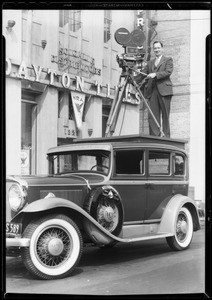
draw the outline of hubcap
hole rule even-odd
[[[183,220],[180,225],[180,229],[182,233],[186,234],[187,232],[187,222]]]
[[[188,228],[188,226],[187,219],[184,213],[180,213],[182,214],[179,214],[178,219],[176,230],[177,239],[181,242],[183,242],[185,239],[187,234]]]
[[[64,248],[63,243],[59,238],[53,238],[53,240],[52,238],[48,244],[48,250],[51,255],[56,256],[60,255],[62,252]]]
[[[60,265],[64,263],[68,258],[71,252],[71,240],[67,232],[61,228],[54,227],[50,227],[43,231],[39,237],[37,242],[36,249],[37,256],[41,263],[42,263],[46,266],[51,267],[55,267]]]
[[[114,216],[114,211],[112,207],[107,207],[104,211],[104,217],[107,222],[111,222],[113,220]]]
[[[112,202],[105,200],[99,203],[97,210],[97,220],[99,223],[101,225],[106,229],[111,232],[115,229],[118,224],[119,216],[118,209],[116,205]]]

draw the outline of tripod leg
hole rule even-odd
[[[113,114],[114,108],[117,102],[120,90],[121,78],[121,77],[120,75],[119,81],[115,95],[112,103],[109,116],[107,121],[106,128],[105,136],[107,136],[108,132],[110,128],[111,118]]]
[[[147,101],[140,90],[138,85],[134,79],[132,75],[130,75],[131,81],[132,79],[133,84],[135,87],[140,96],[144,102],[147,108],[153,119],[160,131],[160,136],[163,137],[165,136],[160,125],[154,115],[150,107],[147,102]]]
[[[109,122],[107,124],[106,132],[106,136],[109,136],[113,134],[115,130],[115,128],[117,121],[121,106],[124,95],[128,81],[129,76],[128,75],[125,79],[125,81],[121,91],[119,91],[117,95],[118,99],[115,104]]]

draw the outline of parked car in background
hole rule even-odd
[[[195,200],[198,212],[200,218],[205,218],[205,203],[201,200]]]
[[[47,156],[49,167],[49,174],[45,176],[9,176],[7,180],[6,214],[7,218],[6,231],[6,239],[7,255],[21,255],[23,262],[28,270],[38,278],[47,279],[56,279],[68,276],[77,265],[83,252],[83,246],[88,242],[102,248],[114,247],[116,243],[129,243],[160,238],[165,238],[171,249],[180,251],[188,248],[192,240],[193,232],[200,229],[199,217],[195,201],[188,197],[189,178],[188,171],[188,157],[185,151],[185,141],[147,136],[123,136],[121,137],[79,139],[70,144],[49,149]]]

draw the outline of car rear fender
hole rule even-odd
[[[98,223],[93,217],[89,215],[86,211],[76,204],[72,202],[62,198],[52,197],[48,197],[50,198],[40,199],[35,201],[31,203],[22,209],[11,221],[14,222],[18,222],[22,219],[25,214],[32,213],[37,213],[46,211],[57,208],[69,209],[79,214],[83,217],[83,226],[86,232],[92,235],[93,240],[95,240],[97,244],[102,245],[108,244],[115,240],[120,241],[121,240],[109,232]]]
[[[196,231],[200,229],[200,223],[197,210],[196,208],[195,201],[188,197],[183,195],[177,194],[171,198],[166,207],[161,220],[159,228],[159,233],[168,232],[175,234],[176,230],[176,219],[178,214],[180,210],[183,206],[187,208],[190,212],[192,216],[194,227],[194,231]]]

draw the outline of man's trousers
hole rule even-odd
[[[162,129],[165,136],[166,137],[170,137],[170,128],[169,119],[170,111],[171,95],[165,96],[161,96],[156,86],[155,86],[152,93],[151,97],[149,101],[149,105],[156,119],[160,126],[161,126],[161,118],[162,120]],[[148,117],[149,123],[149,134],[151,135],[160,136],[160,130],[156,124],[150,113],[149,113]]]

